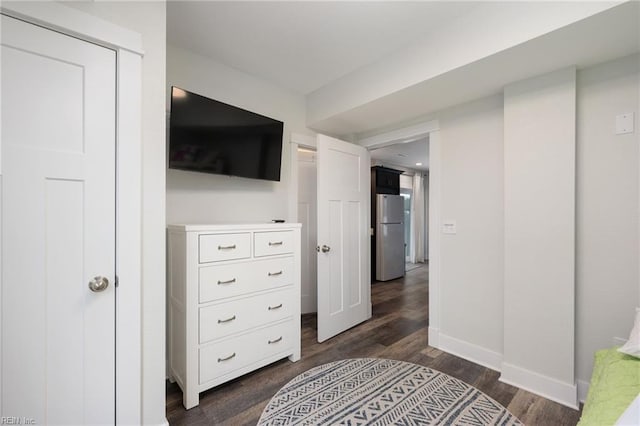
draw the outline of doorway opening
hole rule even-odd
[[[428,271],[429,279],[437,283],[437,250],[429,255],[427,240],[434,237],[429,234],[429,222],[436,223],[438,214],[437,202],[429,209],[429,197],[437,201],[439,169],[437,160],[439,155],[439,135],[437,122],[428,122],[415,126],[363,139],[356,144],[368,150],[370,156],[374,158],[370,165],[383,164],[398,169],[402,167],[403,192],[405,197],[398,195],[407,205],[402,207],[401,214],[406,215],[404,222],[409,226],[403,226],[403,234],[408,233],[407,244],[401,251],[403,264],[408,256],[409,264],[405,266],[405,272],[420,266],[428,266],[430,256],[435,263],[433,268],[418,268]],[[320,219],[313,215],[318,209],[312,203],[316,198],[311,195],[319,189],[314,186],[318,178],[317,151],[318,147],[316,137],[293,133],[291,141],[291,178],[294,183],[290,188],[289,221],[303,223],[301,264],[302,284],[301,294],[306,301],[302,303],[302,313],[312,316],[317,312],[318,302],[313,300],[313,296],[318,295],[317,284],[317,247],[320,242],[313,221]],[[389,147],[393,149],[412,148],[419,151],[421,157],[401,152],[402,156],[396,154],[396,159],[401,158],[411,162],[401,166],[397,161],[382,160],[375,157]],[[433,155],[434,186],[430,188],[429,181],[430,168],[429,153]],[[420,180],[422,184],[417,197],[414,187],[414,180]],[[422,219],[414,211],[415,207],[422,205]],[[413,237],[418,224],[423,228],[418,237]],[[437,308],[430,296],[429,305]],[[437,320],[437,311],[434,310],[434,319]],[[433,282],[427,284],[430,290]],[[434,293],[437,300],[437,287]]]
[[[382,147],[370,150],[372,166],[381,166],[402,172],[399,177],[399,194],[403,201],[404,223],[404,250],[405,272],[414,269],[429,261],[428,249],[429,185],[429,134],[405,140],[394,141]]]
[[[296,213],[297,221],[302,224],[301,233],[301,314],[317,313],[317,265],[316,258],[317,236],[317,177],[316,150],[312,148],[303,148],[297,147],[297,164],[292,167],[297,167],[298,177],[298,196]]]

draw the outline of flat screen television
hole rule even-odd
[[[176,87],[172,87],[169,140],[169,168],[198,172],[236,176],[275,181],[280,181],[283,127],[283,122],[214,100]]]

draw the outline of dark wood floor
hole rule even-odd
[[[297,375],[315,366],[340,359],[362,357],[376,357],[402,360],[430,367],[460,379],[478,388],[506,407],[528,426],[575,425],[579,418],[579,412],[498,381],[499,373],[428,346],[427,341],[428,311],[427,266],[408,271],[405,278],[385,283],[377,283],[372,286],[373,317],[368,321],[341,334],[321,344],[316,342],[316,320],[314,315],[304,315],[302,321],[302,360],[292,363],[286,359],[200,394],[200,405],[187,411],[182,405],[182,392],[176,384],[167,383],[167,417],[171,425],[255,425],[268,401],[281,387]]]

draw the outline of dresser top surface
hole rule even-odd
[[[230,223],[208,224],[170,224],[166,227],[171,231],[192,232],[230,231],[235,230],[242,230],[247,231],[256,230],[260,231],[293,229],[294,228],[301,228],[301,223],[284,222],[286,223]]]

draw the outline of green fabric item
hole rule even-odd
[[[593,372],[587,397],[578,426],[602,426],[613,425],[640,392],[640,359],[617,352],[617,347],[596,352]]]

